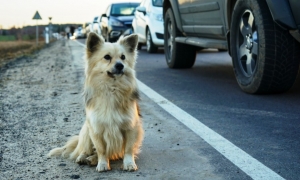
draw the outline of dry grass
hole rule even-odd
[[[35,50],[40,49],[44,46],[44,42],[39,42],[39,44],[37,47],[35,41],[11,41],[7,42],[0,42],[0,64],[2,64],[6,61],[10,59],[13,59],[24,55],[28,55],[35,51]]]

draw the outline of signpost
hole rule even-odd
[[[51,21],[52,17],[49,17],[49,38],[51,42],[52,36],[52,25]]]
[[[39,13],[38,12],[37,10],[33,18],[32,19],[36,20],[36,41],[36,45],[38,45],[38,21],[37,20],[41,20],[42,19]]]

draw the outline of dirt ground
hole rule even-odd
[[[70,41],[59,41],[29,57],[20,58],[0,67],[0,172],[0,179],[69,179],[223,179],[218,176],[206,157],[201,153],[206,150],[202,140],[184,126],[164,112],[142,94],[141,110],[143,117],[145,132],[145,138],[141,153],[136,161],[139,168],[136,172],[123,172],[120,168],[122,164],[121,160],[111,162],[112,171],[102,173],[96,172],[95,167],[90,167],[86,165],[79,165],[69,160],[58,158],[47,158],[46,154],[53,148],[64,144],[69,137],[78,133],[84,121],[83,99],[81,95],[83,83],[83,70],[81,66],[83,48]]]

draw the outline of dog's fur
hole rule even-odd
[[[86,120],[78,136],[73,137],[62,147],[56,148],[50,151],[49,156],[60,155],[66,158],[72,159],[81,164],[97,165],[96,170],[100,172],[110,170],[110,165],[109,160],[123,158],[123,170],[132,171],[136,170],[135,156],[139,151],[143,138],[144,131],[142,127],[138,104],[139,96],[135,74],[135,66],[137,55],[137,50],[138,36],[133,34],[119,39],[117,43],[106,43],[103,38],[94,33],[89,33],[86,45],[86,59],[85,76],[84,93],[86,116]]]

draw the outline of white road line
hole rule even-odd
[[[162,96],[160,95],[140,81],[138,79],[138,85],[141,92],[143,93],[175,118],[197,134],[201,138],[203,139],[215,149],[229,160],[248,175],[255,180],[280,180],[285,179],[279,175],[263,164],[223,137],[202,123],[197,119],[192,116],[178,107]],[[84,47],[85,45],[75,41]]]
[[[142,92],[161,107],[166,111],[193,131],[203,139],[220,153],[233,163],[248,175],[252,178],[256,180],[271,180],[284,179],[279,175],[242,150],[220,135],[202,123],[198,120],[181,109],[166,99],[144,84],[138,80],[138,85],[141,92]]]

